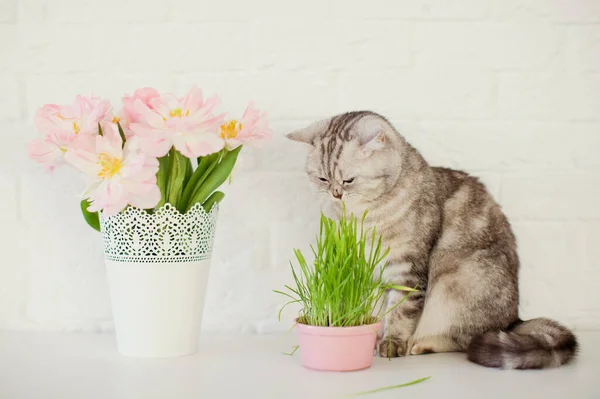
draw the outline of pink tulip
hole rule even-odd
[[[185,97],[180,99],[170,94],[158,96],[156,90],[147,88],[132,99],[130,104],[126,105],[127,116],[130,120],[129,127],[134,134],[142,139],[142,144],[145,151],[154,156],[159,157],[166,155],[169,150],[173,146],[186,157],[193,158],[206,155],[220,151],[224,147],[224,142],[217,132],[223,120],[223,115],[214,116],[212,112],[219,102],[215,96],[205,101],[201,90],[196,87],[192,87]],[[125,99],[126,104],[131,100]]]
[[[119,113],[115,116],[114,121],[119,121],[121,126],[122,127],[127,138],[134,134],[130,131],[130,123],[139,123],[143,121],[143,117],[134,109],[134,102],[137,100],[141,100],[148,108],[153,109],[150,101],[155,98],[161,98],[159,93],[155,88],[143,88],[137,89],[132,96],[127,95],[122,99],[123,103],[123,107]]]
[[[141,100],[148,108],[153,109],[151,104],[151,100],[160,98],[160,94],[156,89],[152,88],[141,88],[134,92],[133,96],[126,95],[123,99],[123,103],[124,105],[123,110],[128,123],[137,123],[142,122],[143,118],[134,108],[134,102],[137,100]]]
[[[226,149],[232,150],[243,144],[258,140],[269,138],[272,133],[267,121],[266,114],[261,112],[254,108],[254,104],[250,103],[239,122],[236,120],[231,120],[221,125],[221,136],[225,141]]]
[[[134,137],[127,141],[122,149],[122,140],[114,128],[108,128],[104,135],[95,137],[94,149],[90,151],[80,148],[69,151],[65,156],[66,161],[76,167],[89,177],[89,182],[84,194],[91,204],[88,210],[94,212],[102,210],[107,217],[113,215],[125,208],[128,204],[144,209],[152,208],[157,205],[161,197],[160,191],[156,183],[156,174],[159,168],[158,160],[142,152],[140,146],[140,140]]]
[[[97,134],[98,123],[102,124],[110,122],[112,117],[110,104],[108,100],[103,100],[97,97],[87,97],[77,96],[75,102],[69,105],[61,106],[53,104],[47,104],[37,111],[34,122],[39,131],[43,133],[55,133],[71,137],[81,135],[93,135]]]
[[[35,139],[28,144],[28,153],[31,158],[44,165],[46,169],[51,170],[55,167],[64,163],[64,157],[67,152],[75,148],[91,148],[94,138],[98,133],[98,123],[103,127],[110,125],[111,115],[109,102],[96,97],[87,97],[77,96],[73,104],[63,106],[48,104],[39,109],[36,113],[34,120],[37,129],[46,136],[42,139]]]
[[[35,139],[28,143],[27,151],[30,158],[43,165],[46,170],[51,171],[56,167],[65,164],[64,158],[67,152],[75,148],[82,148],[91,149],[94,144],[94,136],[89,135],[78,137],[70,137],[63,134],[53,133],[49,133],[45,138]]]

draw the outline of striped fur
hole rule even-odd
[[[541,318],[525,321],[520,321],[506,331],[491,331],[475,337],[471,341],[467,351],[467,356],[470,361],[489,367],[494,367],[506,369],[534,369],[558,367],[567,363],[574,358],[578,350],[578,344],[575,336],[567,328],[552,320]]]
[[[481,182],[464,172],[445,168],[431,167],[416,149],[409,144],[384,117],[368,110],[341,114],[289,134],[287,138],[309,144],[311,149],[306,162],[306,171],[322,202],[324,210],[340,212],[342,200],[351,212],[361,214],[368,208],[367,226],[376,226],[390,250],[384,275],[390,282],[410,286],[419,286],[420,290],[394,309],[384,320],[384,330],[378,341],[378,353],[382,356],[400,356],[439,352],[466,351],[470,360],[486,366],[509,368],[535,368],[562,365],[574,357],[577,349],[576,339],[569,330],[553,321],[541,319],[518,323],[518,275],[519,263],[515,238],[506,216]],[[390,291],[383,300],[383,310],[391,308],[405,297],[402,293]]]

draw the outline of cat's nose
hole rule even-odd
[[[338,187],[331,189],[331,192],[334,198],[338,199],[338,200],[342,198],[343,192],[341,188],[336,188]]]

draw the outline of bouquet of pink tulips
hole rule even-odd
[[[162,95],[153,88],[137,89],[132,96],[125,95],[121,109],[115,114],[109,102],[100,98],[78,96],[73,104],[63,106],[48,104],[37,111],[35,118],[36,127],[46,137],[33,140],[28,147],[29,156],[50,170],[65,164],[75,167],[87,177],[88,183],[81,202],[81,209],[88,224],[99,231],[100,227],[98,211],[109,217],[130,206],[145,209],[150,213],[168,202],[183,214],[195,204],[200,203],[208,213],[225,195],[216,189],[229,178],[243,144],[268,137],[271,133],[265,115],[250,104],[240,119],[225,120],[225,114],[214,114],[220,100],[216,96],[205,100],[200,88],[192,87],[182,99],[169,94]]]

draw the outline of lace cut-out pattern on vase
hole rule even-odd
[[[182,215],[175,207],[168,203],[151,213],[145,210],[133,207],[129,207],[120,213],[113,216],[107,217],[100,213],[101,232],[104,243],[105,259],[113,261],[139,263],[173,263],[199,261],[209,259],[212,253],[218,210],[218,203],[207,213],[201,205],[197,203],[189,211]]]

